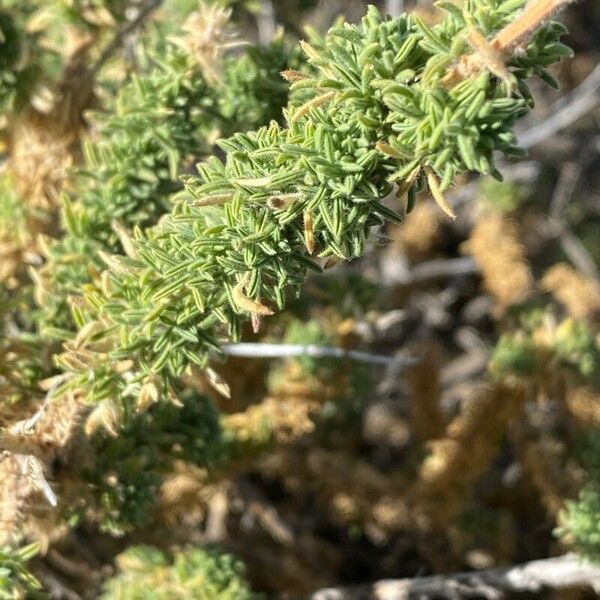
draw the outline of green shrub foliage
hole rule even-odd
[[[242,564],[229,555],[210,550],[192,547],[177,551],[170,557],[156,548],[145,546],[136,546],[129,549],[117,558],[117,563],[120,568],[119,573],[105,584],[104,592],[100,598],[107,600],[158,600],[163,598],[209,600],[259,600],[260,596],[251,592],[244,578],[244,569]]]
[[[67,339],[72,336],[73,322],[68,310],[67,297],[80,291],[103,266],[98,252],[122,252],[118,229],[150,226],[171,208],[171,196],[183,187],[178,174],[191,168],[196,161],[212,152],[211,140],[221,134],[250,128],[280,117],[288,95],[278,72],[296,63],[284,40],[279,38],[267,47],[251,47],[241,58],[226,61],[223,86],[207,83],[199,66],[190,55],[168,44],[165,58],[154,57],[150,74],[136,77],[117,95],[114,111],[105,116],[98,114],[99,139],[84,145],[85,162],[80,175],[81,194],[75,203],[66,200],[63,216],[66,235],[50,247],[48,261],[40,273],[46,283],[43,304],[38,316],[39,332],[48,338]]]
[[[126,381],[109,367],[111,361],[134,358],[137,378],[158,373],[165,387],[190,365],[207,366],[211,356],[219,354],[221,340],[239,338],[242,325],[251,315],[254,322],[285,306],[288,289],[297,293],[309,270],[319,272],[322,258],[349,259],[362,255],[372,228],[402,217],[382,200],[407,188],[410,205],[418,189],[428,185],[438,201],[457,175],[466,171],[497,174],[492,153],[519,154],[511,127],[533,104],[524,80],[535,73],[545,76],[545,67],[569,52],[559,41],[564,27],[551,21],[541,28],[510,66],[510,77],[497,78],[484,64],[455,84],[446,77],[460,57],[471,52],[465,34],[474,27],[488,38],[512,20],[524,1],[490,2],[471,0],[461,10],[449,3],[441,3],[448,16],[433,28],[414,15],[385,20],[373,7],[359,25],[336,25],[317,48],[303,45],[310,65],[305,74],[295,73],[285,127],[275,122],[250,133],[238,133],[218,143],[227,159],[211,158],[198,166],[198,175],[185,177],[185,191],[155,227],[135,230],[128,256],[102,255],[109,272],[103,287],[95,285],[85,288],[86,305],[77,319],[80,325],[100,318],[102,322],[88,348],[99,340],[104,350],[88,359],[83,370],[69,368],[69,355],[61,357],[62,364],[74,373],[69,384],[83,389],[91,402],[114,396],[129,404]]]
[[[0,547],[0,600],[13,600],[17,598],[25,598],[33,600],[42,600],[47,597],[43,591],[40,583],[27,567],[27,563],[38,551],[38,544],[31,544],[15,550],[7,547]]]

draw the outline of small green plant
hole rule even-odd
[[[575,547],[579,555],[586,559],[596,562],[600,562],[600,522],[598,517],[600,513],[600,437],[598,429],[593,429],[585,435],[582,461],[587,470],[588,480],[581,489],[577,499],[567,501],[559,516],[559,526],[556,530],[556,535],[569,544]]]
[[[533,375],[547,368],[556,369],[560,367],[571,370],[582,378],[592,383],[597,381],[600,370],[600,353],[595,342],[593,332],[586,322],[568,318],[557,324],[551,316],[539,310],[535,310],[521,318],[522,325],[519,330],[502,335],[495,347],[491,357],[489,367],[492,374],[500,378],[510,374],[523,377]]]
[[[559,520],[560,524],[556,531],[558,536],[576,548],[580,556],[595,562],[600,562],[600,531],[598,515],[600,515],[600,489],[597,482],[589,482],[582,489],[577,500],[567,501]]]
[[[251,592],[244,578],[244,566],[230,555],[211,550],[192,547],[176,551],[170,557],[159,549],[147,546],[131,547],[124,553],[117,557],[119,572],[116,576],[106,582],[101,599],[106,600],[148,600],[168,598],[172,599],[223,600],[259,600],[260,596]]]

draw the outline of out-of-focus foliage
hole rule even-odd
[[[35,576],[31,574],[27,567],[27,563],[38,551],[38,545],[34,543],[16,550],[6,547],[0,547],[0,599],[5,600],[13,600],[17,598],[27,598],[33,600],[42,600],[47,597],[43,591],[40,583]]]
[[[14,96],[17,77],[15,71],[21,52],[21,42],[18,29],[13,19],[9,13],[5,12],[0,12],[0,29],[1,33],[0,50],[0,106],[4,109],[10,103]]]
[[[576,501],[570,500],[566,502],[566,507],[560,518],[560,526],[557,530],[558,535],[562,537],[569,543],[574,544],[581,556],[585,558],[596,562],[600,561],[600,533],[598,516],[600,512],[600,492],[597,482],[585,484]]]
[[[565,367],[573,369],[581,376],[591,381],[597,381],[600,370],[600,352],[591,330],[584,322],[566,319],[561,323],[555,324],[548,321],[546,312],[537,310],[523,319],[524,327],[516,332],[501,336],[490,360],[490,369],[494,375],[501,378],[511,374],[518,376],[532,376],[547,369]]]
[[[151,511],[159,487],[166,475],[172,472],[175,461],[183,461],[210,470],[225,462],[228,453],[227,441],[214,408],[206,398],[193,396],[184,398],[183,407],[162,403],[133,418],[119,436],[106,438],[100,435],[93,439],[93,452],[97,459],[91,468],[84,469],[82,477],[87,486],[91,486],[98,505],[89,507],[100,524],[101,529],[119,535],[128,530],[145,526],[151,522]],[[107,413],[101,406],[96,420],[88,421],[91,427],[117,427],[119,422],[106,423]],[[141,390],[141,395],[152,393],[148,388],[152,385],[147,381],[145,390]]]
[[[559,516],[559,526],[557,530],[557,534],[575,547],[583,558],[596,562],[600,562],[600,530],[598,517],[600,513],[600,441],[599,430],[595,429],[589,434],[584,442],[583,461],[588,471],[589,480],[580,491],[577,499],[567,501],[564,509]]]
[[[244,569],[241,563],[228,554],[192,547],[174,552],[172,557],[167,556],[164,552],[156,548],[145,546],[131,547],[116,559],[120,573],[106,583],[104,592],[101,597],[105,600],[146,600],[168,598],[177,599],[218,600],[258,600],[259,596],[251,592],[244,578]]]

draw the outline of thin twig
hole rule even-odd
[[[256,17],[259,41],[262,45],[266,45],[270,44],[274,37],[277,29],[273,4],[270,0],[261,0],[259,6]]]
[[[412,365],[417,362],[417,358],[407,357],[395,357],[375,354],[354,350],[347,350],[342,348],[314,345],[255,343],[230,343],[221,345],[224,353],[230,356],[234,356],[250,358],[282,358],[304,356],[319,358],[345,358],[370,364],[391,365]]]
[[[552,233],[557,236],[564,252],[577,269],[589,278],[600,281],[600,273],[593,259],[581,241],[572,231],[565,219],[564,212],[572,196],[581,172],[581,167],[575,163],[566,163],[563,167],[551,202],[548,220]]]
[[[448,278],[473,275],[479,272],[479,268],[471,257],[458,257],[460,258],[442,259],[436,259],[418,264],[411,271],[410,284],[429,282],[441,278]]]
[[[596,592],[600,592],[600,567],[587,564],[573,554],[568,554],[561,557],[539,560],[512,567],[473,572],[406,579],[380,581],[373,584],[351,588],[329,588],[318,591],[307,597],[311,600],[405,600],[429,598],[449,599],[476,597],[492,600],[498,600],[508,593],[534,593],[546,589],[558,589],[576,586],[582,586],[590,588]]]
[[[471,257],[457,257],[459,258],[435,259],[420,263],[409,269],[399,269],[386,274],[382,282],[385,286],[397,288],[398,287],[429,284],[439,280],[452,278],[462,276],[471,276],[479,273],[479,268]]]
[[[46,556],[46,562],[53,567],[53,569],[73,579],[79,578],[89,582],[99,579],[99,573],[88,565],[76,555],[72,557],[64,555],[55,548],[51,548]]]
[[[572,197],[581,173],[581,166],[573,162],[568,162],[563,165],[550,205],[549,214],[551,219],[558,220],[563,219],[564,213]]]
[[[254,520],[280,545],[289,547],[292,546],[297,538],[294,534],[292,526],[279,513],[277,509],[264,495],[259,488],[252,483],[248,478],[241,478],[235,483],[243,499],[246,506],[246,516]]]
[[[537,0],[527,3],[521,13],[494,36],[491,44],[496,50],[504,52],[512,52],[532,36],[540,27],[568,5],[574,2],[574,0]]]
[[[510,57],[533,36],[536,31],[554,15],[575,0],[534,0],[526,3],[523,10],[494,36],[491,40],[487,40],[477,28],[471,27],[467,32],[467,38],[473,52],[463,57],[451,65],[442,81],[450,87],[470,76],[478,74],[483,67],[502,80],[510,87],[515,80],[506,66],[506,60]]]
[[[43,585],[49,592],[52,598],[61,598],[67,600],[81,600],[81,596],[75,591],[68,587],[66,583],[60,579],[57,575],[44,564],[38,561],[35,565],[34,571],[36,576],[37,576]]]
[[[227,530],[226,523],[230,508],[227,492],[223,484],[218,486],[208,502],[204,538],[208,543],[213,544],[223,543],[227,537]]]
[[[90,76],[94,78],[102,67],[118,49],[122,46],[125,39],[129,34],[139,27],[150,14],[162,4],[163,0],[147,0],[139,9],[138,13],[134,18],[123,25],[116,33],[111,41],[102,52],[99,58],[90,68]]]
[[[576,268],[589,278],[594,280],[600,283],[600,273],[593,259],[579,238],[563,223],[554,223],[551,224],[557,226],[552,230],[559,238],[562,247],[565,253]]]
[[[562,99],[555,104],[549,117],[538,124],[518,135],[518,145],[523,148],[530,148],[539,144],[574,123],[582,117],[600,106],[600,65],[599,63],[586,79],[577,87]]]

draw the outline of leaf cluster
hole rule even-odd
[[[13,18],[7,13],[3,11],[0,14],[0,29],[1,33],[0,44],[0,106],[4,110],[13,97],[16,83],[16,66],[20,56],[21,50],[20,33],[18,30]]]
[[[131,418],[118,437],[108,437],[98,434],[92,437],[94,465],[84,469],[81,478],[92,492],[94,502],[85,508],[93,510],[102,530],[120,536],[126,531],[147,525],[151,517],[150,508],[154,505],[158,488],[167,474],[173,471],[175,461],[184,461],[205,469],[209,472],[226,461],[229,455],[228,440],[215,409],[207,398],[192,394],[182,395],[183,405],[179,406],[167,403],[161,403]]]
[[[130,548],[116,559],[120,569],[119,573],[105,584],[104,592],[101,597],[105,600],[142,600],[169,598],[175,599],[222,600],[258,600],[259,596],[251,592],[244,578],[244,569],[242,564],[229,555],[213,550],[190,547],[174,552],[171,557],[156,548],[148,546],[138,546]]]
[[[441,4],[449,13],[441,23],[431,28],[415,15],[386,20],[372,7],[360,24],[334,26],[318,49],[303,45],[311,67],[304,73],[292,73],[292,98],[286,110],[287,126],[274,123],[249,133],[238,133],[219,143],[227,159],[212,158],[198,166],[198,175],[185,178],[186,189],[170,213],[155,227],[134,233],[135,256],[110,258],[108,284],[104,289],[89,286],[83,295],[94,316],[111,325],[96,340],[102,340],[103,354],[92,354],[70,384],[85,388],[89,402],[110,396],[124,398],[125,386],[119,375],[106,369],[106,360],[134,359],[137,378],[158,373],[166,384],[192,364],[204,367],[219,350],[222,339],[239,339],[243,323],[251,316],[253,323],[285,306],[288,290],[298,292],[309,271],[320,272],[322,259],[350,259],[363,254],[371,228],[402,218],[381,201],[395,191],[412,205],[417,192],[427,186],[447,211],[442,193],[464,171],[496,174],[493,152],[517,153],[512,125],[532,106],[524,78],[542,71],[568,51],[557,41],[565,29],[555,23],[547,23],[535,34],[511,67],[510,82],[498,77],[485,66],[455,84],[445,78],[454,63],[470,51],[466,37],[473,26],[489,37],[512,20],[524,3],[471,0],[461,10],[448,3]]]
[[[35,576],[30,572],[27,566],[27,562],[38,553],[38,544],[33,543],[15,550],[7,547],[0,547],[0,600],[12,600],[16,598],[27,598],[33,600],[42,600],[47,597],[42,591],[42,586]]]
[[[578,553],[582,558],[596,562],[600,562],[600,522],[598,518],[600,514],[600,433],[599,429],[592,429],[584,438],[583,462],[586,466],[589,479],[580,491],[576,499],[567,501],[559,516],[559,525],[555,532],[558,537],[575,547]]]
[[[585,322],[567,318],[542,337],[539,332],[544,329],[543,313],[533,311],[537,316],[525,321],[522,328],[517,331],[502,335],[495,347],[490,360],[490,371],[497,379],[512,375],[520,377],[533,376],[547,368],[564,368],[572,371],[589,382],[597,382],[600,374],[600,353],[595,341],[593,332]]]
[[[276,117],[287,97],[287,91],[279,80],[279,72],[293,61],[285,41],[278,38],[270,47],[252,48],[236,61],[226,62],[224,87],[208,84],[191,56],[169,45],[164,58],[154,57],[153,66],[147,75],[137,76],[118,94],[113,111],[105,115],[96,114],[95,121],[99,130],[98,137],[84,144],[85,163],[79,174],[79,199],[75,202],[66,201],[63,213],[65,235],[49,247],[47,264],[40,270],[42,305],[37,317],[41,334],[55,339],[68,339],[73,326],[67,303],[68,294],[76,294],[103,269],[98,251],[122,252],[123,239],[115,228],[115,224],[126,230],[153,224],[169,209],[172,195],[183,187],[178,175],[212,151],[212,140],[221,133],[251,127]]]

